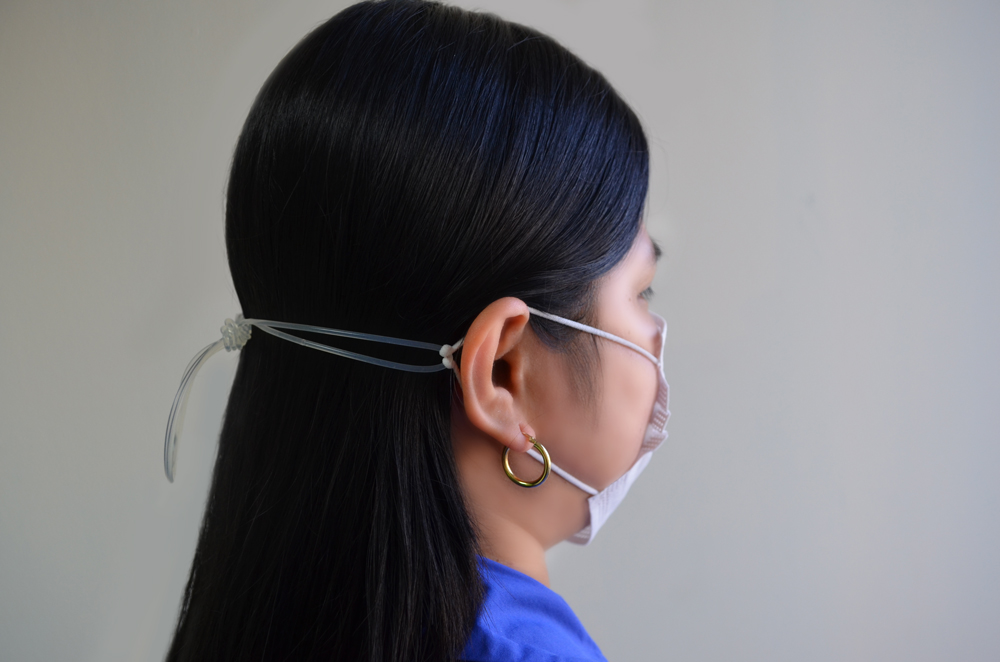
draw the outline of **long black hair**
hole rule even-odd
[[[490,15],[423,1],[393,0],[352,5],[310,33],[282,60],[260,91],[237,143],[228,186],[226,240],[231,273],[245,317],[311,324],[442,344],[458,341],[484,306],[511,295],[545,311],[585,321],[591,313],[594,282],[624,258],[640,226],[648,179],[648,145],[637,117],[601,75],[544,34]],[[349,361],[256,332],[243,349],[225,415],[211,490],[169,660],[450,660],[460,654],[481,602],[475,529],[465,508],[452,453],[450,419],[454,385],[451,371],[417,375]],[[562,327],[531,317],[533,330],[555,349],[575,344]],[[338,346],[399,361],[401,352],[356,340]],[[403,360],[433,364],[440,357],[410,355]]]

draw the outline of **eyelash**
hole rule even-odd
[[[655,294],[651,286],[648,287],[639,294],[639,297],[643,299],[648,302],[650,302]]]

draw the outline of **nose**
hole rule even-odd
[[[653,332],[652,344],[653,350],[650,352],[661,361],[665,343],[667,331],[667,325],[665,319],[654,313],[652,313],[655,322],[655,326]]]

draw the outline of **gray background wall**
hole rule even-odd
[[[704,1],[483,0],[463,3],[547,30],[605,73],[642,115],[654,152],[650,228],[666,249],[654,306],[671,322],[666,361],[672,391],[671,439],[591,547],[558,546],[550,555],[553,581],[612,660],[1000,660],[1000,434],[997,430],[1000,393],[1000,5],[994,2]],[[197,530],[234,355],[213,358],[195,385],[175,485],[162,478],[161,446],[167,411],[185,364],[237,310],[222,242],[223,187],[232,147],[253,96],[275,63],[306,31],[343,5],[339,2],[75,2],[7,0],[0,5],[0,660],[160,660],[169,639]]]

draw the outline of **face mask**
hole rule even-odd
[[[550,469],[589,495],[588,502],[590,517],[588,525],[568,539],[575,544],[586,545],[593,540],[597,532],[623,500],[632,485],[650,461],[652,452],[669,436],[665,428],[670,415],[669,408],[669,388],[663,371],[662,356],[667,330],[666,322],[660,315],[652,314],[660,333],[658,357],[630,342],[617,336],[577,322],[529,308],[532,314],[605,338],[639,352],[658,367],[658,390],[638,456],[629,470],[603,490],[599,491],[576,478],[554,463],[550,464]],[[543,462],[541,455],[533,448],[526,453],[539,462]]]

